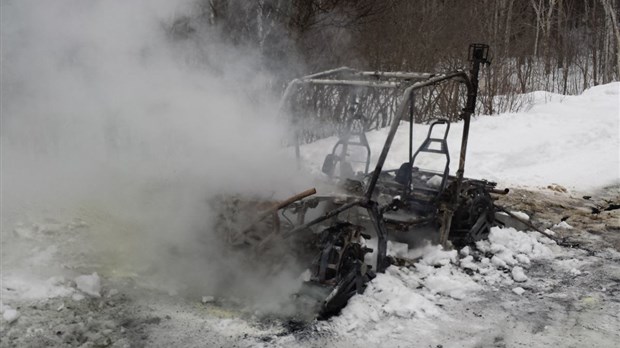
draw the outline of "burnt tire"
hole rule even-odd
[[[313,263],[311,280],[305,283],[302,292],[307,304],[307,298],[313,298],[315,315],[319,319],[326,319],[339,313],[342,308],[346,306],[349,299],[357,293],[361,294],[365,289],[368,282],[375,277],[370,266],[364,263],[365,254],[371,250],[360,245],[361,227],[347,223],[338,223],[323,231],[320,244],[320,250]]]
[[[325,319],[338,314],[346,305],[349,299],[356,294],[361,294],[367,288],[367,283],[376,276],[369,266],[364,263],[365,249],[359,244],[355,243],[350,245],[343,254],[341,261],[339,279],[336,285],[324,300],[319,313],[319,319]]]
[[[473,186],[466,190],[461,197],[459,206],[453,216],[451,224],[450,236],[449,238],[454,246],[461,247],[468,245],[487,238],[495,220],[495,208],[490,194],[482,187]]]

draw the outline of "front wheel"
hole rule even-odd
[[[338,223],[322,232],[320,250],[314,261],[311,269],[312,273],[311,279],[306,283],[302,291],[306,297],[314,298],[316,305],[318,319],[326,319],[339,313],[351,297],[364,291],[369,281],[375,277],[369,265],[365,264],[364,260],[365,254],[372,250],[361,245],[361,227],[348,223]]]

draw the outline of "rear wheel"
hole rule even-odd
[[[457,247],[461,247],[487,238],[494,221],[495,210],[491,196],[483,187],[475,186],[471,186],[462,194],[459,206],[453,216],[451,225],[450,238],[451,242]]]

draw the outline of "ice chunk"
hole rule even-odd
[[[508,267],[507,266],[506,262],[496,255],[494,255],[491,259],[491,263],[496,267],[500,268],[500,267],[504,268]]]
[[[511,213],[520,219],[527,221],[531,220],[530,219],[529,215],[526,214],[526,213],[519,211],[512,211]]]
[[[429,187],[438,188],[441,186],[443,180],[441,176],[437,175],[435,175],[425,182]]]
[[[407,257],[408,251],[408,245],[404,243],[401,243],[392,241],[388,241],[387,244],[387,251],[389,255],[392,255],[398,257]]]
[[[515,256],[515,259],[521,264],[528,265],[530,264],[530,260],[526,255],[522,254],[519,254]]]
[[[84,275],[76,277],[75,280],[77,288],[88,295],[96,297],[100,297],[100,289],[101,291],[100,278],[96,272],[91,275]]]
[[[555,232],[549,229],[545,229],[545,231],[544,232],[549,235],[554,236],[555,234]]]
[[[579,270],[575,268],[573,268],[569,271],[571,275],[576,276],[580,275],[582,272]]]
[[[460,260],[460,264],[461,268],[466,269],[474,270],[474,271],[478,269],[478,267],[474,261],[473,256],[470,255]]]
[[[561,221],[561,222],[553,226],[553,228],[566,229],[573,229],[573,226],[572,226],[565,222],[567,221]]]
[[[9,323],[11,323],[15,321],[19,318],[20,314],[17,310],[10,308],[4,310],[3,315],[4,320],[8,322]]]
[[[512,270],[512,276],[515,282],[524,282],[528,279],[524,272],[523,268],[519,266],[515,266]]]
[[[202,299],[202,303],[205,303],[203,304],[214,302],[215,298],[212,296],[203,296]]]

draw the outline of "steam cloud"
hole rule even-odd
[[[214,216],[206,202],[215,195],[222,193],[246,193],[281,198],[306,188],[293,160],[284,153],[281,146],[286,130],[277,119],[277,97],[268,92],[273,78],[260,67],[258,55],[251,48],[227,46],[219,41],[216,28],[196,24],[190,37],[176,37],[171,29],[176,19],[192,17],[195,1],[142,0],[130,1],[119,0],[97,1],[66,0],[54,1],[2,1],[2,128],[2,232],[5,236],[24,211],[51,209],[109,216],[131,223],[132,228],[119,229],[117,225],[102,223],[97,229],[102,248],[135,248],[135,260],[181,271],[209,292],[225,286],[221,281],[239,271],[234,259],[219,263],[207,263],[227,256],[218,253],[209,229]],[[162,260],[159,251],[177,246],[181,251]],[[240,272],[233,277],[253,282],[257,278]],[[284,286],[288,275],[273,283]],[[238,289],[239,282],[229,285]]]

